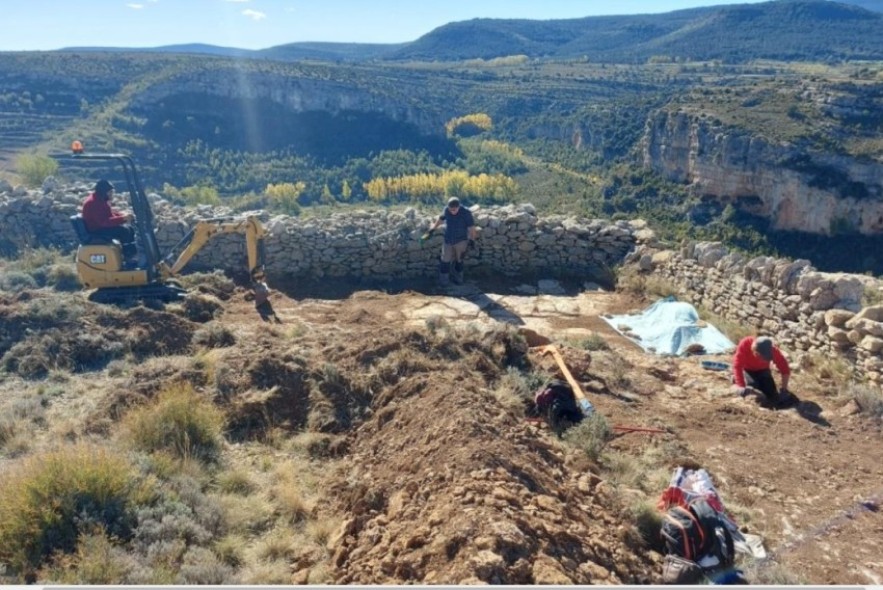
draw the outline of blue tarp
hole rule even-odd
[[[602,318],[619,333],[633,341],[647,351],[662,355],[682,355],[691,344],[700,344],[707,354],[718,354],[733,350],[735,345],[719,330],[701,320],[693,306],[689,303],[676,301],[672,296],[655,303],[638,315],[618,315]]]

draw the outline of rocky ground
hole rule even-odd
[[[227,416],[226,464],[261,482],[260,461],[288,462],[293,450],[284,441],[312,433],[308,471],[314,496],[305,508],[311,523],[330,523],[320,542],[284,547],[285,576],[261,577],[241,567],[234,580],[257,583],[644,584],[660,583],[661,556],[636,525],[642,506],[654,505],[677,464],[701,465],[710,472],[727,507],[744,530],[762,536],[771,559],[741,565],[757,583],[883,584],[883,524],[878,508],[883,490],[880,425],[856,409],[838,376],[796,359],[792,388],[803,402],[793,409],[773,411],[731,394],[726,374],[702,369],[700,359],[730,360],[724,357],[661,358],[648,354],[612,330],[600,315],[640,309],[646,301],[582,286],[557,290],[551,285],[508,285],[481,281],[444,292],[423,284],[381,289],[286,286],[272,300],[282,324],[260,322],[244,289],[203,285],[196,302],[175,310],[101,308],[68,294],[83,311],[69,318],[45,311],[53,299],[40,290],[6,294],[0,299],[5,376],[0,386],[3,409],[20,408],[23,393],[63,381],[23,441],[8,436],[1,448],[0,473],[24,456],[67,439],[111,439],[121,416],[152,397],[167,383],[183,379],[211,396]],[[610,425],[655,428],[663,433],[616,431],[600,453],[583,452],[578,441],[560,439],[524,412],[535,385],[556,373],[554,361],[527,347],[548,340],[556,343],[597,410]],[[89,365],[88,350],[124,345],[129,365]],[[82,358],[65,379],[57,379],[68,358]]]

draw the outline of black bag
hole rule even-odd
[[[702,555],[706,542],[705,532],[694,512],[688,508],[680,506],[673,506],[664,515],[661,530],[661,534],[664,540],[666,548],[666,554],[673,555],[692,561],[696,560]]]
[[[714,567],[728,566],[733,563],[735,555],[734,541],[731,533],[717,511],[703,498],[698,498],[689,503],[690,508],[696,516],[703,530],[705,539],[705,545],[697,555],[697,559],[702,556],[711,555],[717,557],[719,564]]]
[[[696,584],[703,580],[704,576],[702,568],[696,562],[671,554],[665,556],[663,568],[663,584],[678,585],[685,585]]]
[[[709,567],[714,568],[727,566],[733,564],[735,551],[732,535],[716,510],[703,498],[697,498],[690,502],[688,507],[674,506],[664,515],[661,533],[666,545],[666,553],[678,556],[693,561],[699,561],[704,557],[710,555],[715,557],[717,563]]]
[[[559,434],[571,426],[580,422],[583,418],[583,414],[577,405],[575,395],[571,386],[566,382],[558,380],[552,380],[541,389],[535,396],[535,403],[538,414],[545,416],[552,429]]]

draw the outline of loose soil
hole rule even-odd
[[[444,292],[420,284],[421,290],[338,288],[333,299],[293,287],[271,297],[282,324],[261,323],[244,289],[224,294],[210,323],[212,305],[159,311],[137,308],[110,311],[85,302],[80,324],[66,320],[50,329],[70,331],[86,325],[124,343],[139,365],[123,376],[112,376],[106,367],[84,366],[69,391],[47,402],[46,428],[35,436],[49,445],[64,420],[70,436],[107,436],[126,409],[153,397],[167,382],[186,381],[211,394],[227,412],[231,458],[274,430],[286,436],[306,431],[319,434],[314,460],[322,463],[324,498],[315,516],[341,523],[328,539],[325,557],[308,550],[291,558],[291,583],[305,583],[321,559],[330,570],[330,582],[345,584],[651,584],[660,582],[661,556],[636,530],[630,511],[639,500],[655,503],[663,489],[648,489],[647,482],[621,481],[603,459],[598,463],[524,415],[529,393],[506,393],[512,369],[554,378],[555,361],[528,349],[528,342],[555,341],[598,412],[612,425],[657,428],[664,434],[618,431],[606,449],[617,456],[659,456],[656,467],[668,474],[679,464],[700,465],[709,471],[725,504],[745,531],[762,536],[773,563],[811,584],[882,584],[883,519],[878,508],[883,490],[880,425],[858,412],[838,390],[843,385],[796,366],[791,387],[802,403],[793,409],[773,411],[731,394],[727,374],[703,369],[699,360],[730,361],[726,356],[663,358],[646,353],[602,322],[601,315],[639,309],[646,304],[618,293],[573,290],[563,295],[520,295],[507,285],[482,283]],[[15,323],[18,336],[5,338],[5,349],[51,356],[54,350],[39,344],[40,325],[12,311],[27,303],[7,297],[0,302],[0,318]],[[186,343],[206,326],[223,326],[236,344],[208,350]],[[595,333],[610,348],[587,351],[578,344]],[[0,384],[0,396],[25,383],[13,375]]]

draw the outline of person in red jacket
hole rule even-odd
[[[776,407],[786,400],[790,375],[790,368],[787,361],[771,338],[765,336],[757,337],[750,336],[743,338],[738,344],[733,359],[733,380],[739,394],[744,396],[753,388],[761,391],[770,405]],[[781,376],[781,396],[771,372],[770,363],[775,364]]]
[[[135,219],[132,214],[121,213],[111,208],[111,203],[114,192],[114,187],[107,179],[101,179],[96,184],[93,193],[83,202],[82,215],[87,231],[92,235],[99,237],[118,240],[122,245],[124,258],[131,258],[135,256],[137,251],[135,244],[134,229],[128,224]]]

